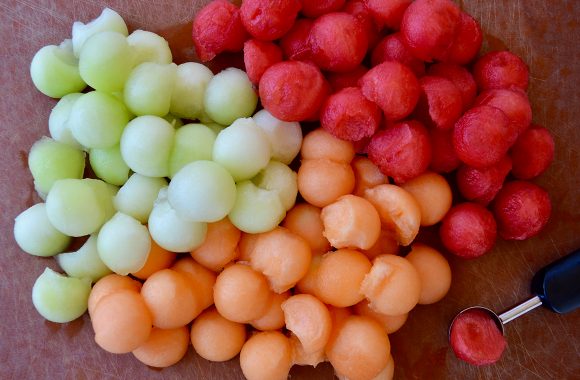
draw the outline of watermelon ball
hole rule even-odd
[[[512,131],[509,125],[509,120],[505,113],[497,108],[489,106],[477,106],[466,112],[457,122],[453,130],[453,143],[455,151],[460,160],[469,165],[477,168],[481,168],[497,164],[510,148]]]
[[[379,167],[382,173],[392,178],[398,183],[403,183],[425,172],[429,165],[431,158],[431,145],[428,131],[419,121],[407,121],[399,123],[393,125],[384,130],[380,131],[373,136],[368,147],[368,155],[372,162]]]
[[[519,179],[531,179],[536,177],[543,173],[549,166],[554,158],[555,145],[552,136],[548,130],[540,126],[533,126],[521,134],[511,150],[510,154],[513,161],[513,165],[512,174]]]
[[[345,6],[340,11],[348,13],[354,16],[363,26],[367,33],[369,44],[370,49],[374,48],[379,41],[381,37],[380,31],[377,25],[375,24],[374,19],[365,3],[365,0],[351,0],[346,2]]]
[[[370,11],[377,25],[394,30],[399,30],[402,18],[405,12],[412,2],[411,0],[391,0],[387,1],[383,0],[365,0],[365,4]]]
[[[483,37],[481,29],[477,21],[471,16],[465,12],[461,12],[454,40],[443,61],[462,65],[466,65],[474,59],[480,50],[482,45]]]
[[[479,169],[464,165],[457,171],[457,183],[460,193],[467,199],[481,204],[485,206],[489,204],[495,197],[502,187],[504,182],[512,167],[512,161],[507,155],[495,165],[485,168]]]
[[[373,135],[379,127],[382,117],[381,109],[374,103],[365,98],[359,88],[355,87],[350,87],[341,90],[328,98],[321,109],[320,122],[322,127],[334,136],[344,140],[353,141],[357,141]]]
[[[437,63],[430,66],[427,72],[428,75],[438,76],[451,80],[462,94],[463,109],[465,111],[471,107],[477,95],[477,85],[471,73],[465,68],[459,65],[448,63]]]
[[[312,64],[299,61],[286,61],[275,64],[266,70],[259,83],[259,93],[263,106],[274,116],[283,121],[302,121],[317,116],[320,108],[329,93],[329,86],[319,69]]]
[[[416,0],[408,7],[403,16],[401,23],[401,31],[403,40],[414,55],[424,61],[430,62],[436,59],[440,59],[445,57],[454,41],[457,26],[460,20],[460,9],[450,0]]]
[[[428,126],[441,129],[451,129],[462,114],[463,106],[461,93],[453,83],[449,80],[441,77],[433,76],[425,76],[419,80],[421,91],[420,97],[415,112],[418,119]]]
[[[281,38],[280,45],[284,55],[287,59],[296,60],[310,60],[312,53],[309,41],[309,37],[314,21],[307,19],[298,19],[288,33]]]
[[[298,0],[279,0],[275,1],[265,0],[244,0],[241,5],[240,9],[242,22],[248,32],[254,37],[261,40],[268,41],[276,40],[286,34],[292,27],[295,21],[297,15],[301,7],[301,2]]]
[[[479,257],[491,250],[495,243],[497,235],[497,227],[496,222],[492,213],[484,207],[476,203],[466,202],[455,206],[448,212],[442,222],[440,230],[441,241],[448,251],[457,256],[467,259],[471,259]]]
[[[513,181],[505,184],[496,197],[493,206],[493,210],[498,226],[498,231],[501,237],[507,240],[524,240],[539,234],[547,224],[551,213],[551,203],[549,195],[543,188],[530,182],[524,181]]]
[[[383,38],[372,51],[371,62],[372,66],[375,66],[385,61],[397,61],[409,67],[415,74],[418,77],[425,75],[425,63],[413,55],[403,42],[402,38],[400,33],[394,33]]]
[[[192,36],[196,52],[202,62],[206,62],[212,60],[217,54],[228,51],[233,52],[241,51],[243,47],[244,42],[248,39],[248,35],[241,20],[239,8],[228,1],[224,0],[214,0],[208,4],[197,13],[194,19]]]
[[[340,73],[328,73],[326,77],[333,91],[337,92],[342,89],[349,87],[357,87],[359,80],[367,73],[369,69],[363,65],[359,65],[352,70],[348,72]]]
[[[368,37],[363,27],[354,16],[343,12],[327,13],[315,20],[309,38],[313,60],[321,69],[336,72],[346,72],[352,70],[361,63],[365,56],[368,48]]]
[[[302,8],[301,13],[305,16],[309,18],[316,18],[323,15],[340,10],[345,4],[345,0],[302,0]]]
[[[409,68],[399,62],[387,61],[374,67],[365,74],[358,83],[365,97],[374,102],[382,109],[387,120],[394,121],[400,120],[408,116],[412,112],[416,105],[419,98],[420,88],[417,78]]]
[[[461,164],[461,160],[457,157],[452,141],[453,130],[434,129],[429,130],[431,146],[432,148],[432,157],[430,165],[430,169],[438,173],[449,173],[458,168]]]
[[[473,75],[480,90],[503,88],[509,88],[513,86],[517,87],[523,90],[527,90],[529,79],[529,69],[522,59],[513,53],[506,51],[497,51],[488,53],[477,60],[473,69]]]
[[[268,68],[274,64],[282,61],[282,50],[274,43],[252,39],[245,42],[243,49],[245,70],[246,70],[248,77],[253,84],[258,84],[261,77]]]

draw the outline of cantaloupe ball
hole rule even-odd
[[[393,229],[396,233],[397,239],[401,245],[406,246],[410,245],[418,233],[421,223],[421,211],[418,203],[411,194],[399,186],[388,184],[383,184],[365,191],[364,197],[372,203],[378,211],[384,228]]]
[[[145,280],[157,271],[168,268],[172,265],[176,258],[176,254],[168,251],[162,248],[158,245],[152,239],[151,243],[151,247],[145,265],[138,271],[131,274],[140,279]]]
[[[153,325],[160,328],[169,329],[186,325],[194,319],[202,310],[198,294],[184,275],[172,269],[164,269],[157,272],[148,278],[143,285],[141,293],[150,311],[153,318]]]
[[[387,365],[385,367],[377,376],[372,379],[373,380],[392,380],[394,376],[395,363],[394,362],[392,355],[390,355],[388,359]]]
[[[109,352],[114,353],[127,353],[132,351],[147,341],[152,328],[152,318],[142,296],[138,293],[132,290],[120,290],[104,297],[99,301],[97,306],[91,316],[92,325],[95,332],[95,341],[100,347]]]
[[[255,246],[255,244],[258,239],[260,234],[242,233],[240,240],[238,244],[238,247],[240,254],[237,261],[249,262],[252,252]]]
[[[319,352],[324,349],[329,340],[332,328],[332,323],[330,314],[325,304],[312,295],[306,294],[299,294],[291,297],[281,305],[284,315],[286,323],[286,328],[292,332],[299,339],[302,344],[302,348],[305,353],[314,353]]]
[[[197,262],[214,271],[220,271],[228,263],[237,258],[236,248],[242,232],[230,222],[228,218],[225,218],[220,221],[208,224],[205,239],[201,246],[192,251],[191,255]]]
[[[123,276],[116,274],[110,274],[97,281],[92,288],[88,301],[88,309],[89,315],[92,315],[97,305],[101,299],[110,294],[123,290],[131,290],[137,293],[140,292],[142,285],[141,283],[127,276]]]
[[[190,282],[195,292],[197,293],[201,309],[205,309],[213,304],[213,287],[216,281],[217,276],[215,273],[199,264],[189,257],[185,257],[177,261],[171,268],[172,269],[185,275]]]
[[[411,251],[405,258],[414,266],[418,273],[421,281],[421,291],[419,299],[419,304],[432,304],[442,299],[448,292],[450,288],[452,276],[449,264],[445,257],[438,251],[426,245],[419,243],[414,243]]]
[[[322,159],[304,159],[298,171],[298,189],[303,198],[309,203],[318,207],[324,207],[333,202],[341,196],[351,193],[354,188],[355,182],[354,173],[351,166],[346,163],[340,163],[324,158]]]
[[[281,293],[293,287],[307,273],[311,259],[311,251],[310,247],[304,239],[283,227],[276,227],[273,231],[260,234],[256,242],[250,257],[250,265],[256,270],[264,274],[268,281],[272,290],[277,293]]]
[[[324,227],[321,216],[321,209],[307,203],[301,203],[296,205],[290,210],[288,212],[281,226],[288,228],[291,231],[305,239],[311,247],[313,253],[326,253],[330,248],[330,244],[323,234]]]
[[[372,204],[364,198],[350,194],[341,197],[331,204],[323,208],[321,215],[324,227],[324,235],[330,242],[333,247],[338,248],[350,248],[369,249],[375,244],[379,237],[381,230],[381,223],[378,212]]]
[[[386,229],[382,229],[377,240],[373,246],[367,250],[360,251],[365,254],[371,261],[378,256],[385,254],[392,254],[396,255],[399,251],[399,244],[397,240],[396,232],[394,230]]]
[[[333,136],[322,128],[317,129],[312,131],[305,136],[302,143],[301,152],[301,156],[303,160],[314,159],[326,159],[334,161],[338,163],[345,163],[349,164],[353,159],[355,155],[355,151],[352,143]]]
[[[240,323],[247,323],[259,318],[264,315],[270,304],[272,295],[266,278],[259,272],[246,265],[236,263],[224,269],[218,276],[214,288],[214,299],[215,305],[219,313],[226,318],[232,321]]]
[[[317,292],[318,272],[322,260],[323,254],[316,254],[312,256],[310,264],[308,271],[304,277],[297,283],[295,289],[300,293],[309,294],[317,296]]]
[[[275,331],[259,332],[252,336],[244,345],[240,354],[240,366],[245,377],[249,380],[286,380],[292,365],[292,351],[289,339],[279,332]]]
[[[244,324],[233,322],[221,316],[215,308],[210,308],[202,313],[193,323],[191,329],[191,341],[196,352],[202,357],[207,360],[218,362],[226,361],[235,357],[241,350],[246,340],[246,330]]]
[[[421,226],[430,226],[435,224],[442,220],[451,207],[452,201],[452,194],[451,189],[446,179],[442,176],[436,173],[428,172],[404,183],[400,186],[409,192],[415,199],[420,207],[421,215]]]
[[[369,301],[371,309],[383,314],[396,316],[407,313],[418,303],[421,290],[421,282],[419,274],[412,264],[406,259],[402,257],[393,255],[383,255],[376,258],[373,262],[372,268],[364,280],[361,287],[361,291]]]
[[[297,336],[292,333],[289,337],[290,343],[292,350],[292,360],[294,364],[302,366],[306,366],[307,365],[315,367],[320,363],[326,360],[324,348],[318,351],[311,352],[305,350],[303,345]]]
[[[388,177],[381,172],[377,165],[374,164],[369,158],[361,156],[356,156],[351,163],[355,177],[355,187],[353,193],[358,196],[363,196],[365,190],[383,184],[388,184],[389,182]]]
[[[187,352],[189,341],[189,332],[187,326],[184,326],[172,329],[161,329],[154,327],[146,342],[141,345],[136,349],[132,351],[133,355],[141,362],[149,366],[161,368],[168,367],[178,362],[184,357]]]
[[[339,307],[346,307],[354,305],[364,299],[364,295],[360,289],[364,278],[371,269],[371,263],[365,255],[358,251],[350,249],[340,249],[334,252],[330,252],[323,256],[317,273],[316,290],[317,294],[321,301],[328,304]]]
[[[390,353],[390,343],[386,333],[379,323],[369,317],[359,316],[350,316],[334,331],[326,348],[326,354],[330,362],[337,372],[349,379],[371,379],[377,375],[386,367]]]
[[[406,321],[408,317],[408,313],[403,314],[401,315],[391,316],[379,313],[370,308],[368,301],[364,300],[354,306],[354,310],[356,314],[363,316],[371,317],[380,323],[386,330],[387,334],[391,334],[399,330],[403,326]]]
[[[291,295],[289,291],[278,294],[277,293],[273,294],[270,304],[267,310],[264,315],[259,318],[249,323],[255,328],[262,331],[275,330],[282,329],[285,325],[285,318],[284,313],[282,309],[282,303],[286,301]]]

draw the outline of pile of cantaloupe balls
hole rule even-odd
[[[312,365],[328,360],[342,379],[391,379],[395,370],[388,335],[400,329],[416,304],[431,304],[443,298],[451,285],[451,270],[444,256],[426,245],[413,242],[421,227],[439,223],[451,207],[452,195],[447,181],[436,173],[426,173],[397,187],[366,157],[355,156],[354,145],[317,128],[303,136],[298,123],[281,122],[263,109],[254,115],[257,98],[235,98],[254,91],[244,72],[232,68],[216,75],[208,74],[202,87],[194,79],[179,81],[179,75],[200,69],[165,62],[168,49],[160,37],[141,31],[132,40],[119,24],[120,17],[108,10],[85,28],[78,26],[71,42],[39,52],[31,64],[34,83],[44,94],[61,99],[51,116],[51,137],[40,140],[32,149],[29,162],[38,192],[46,200],[21,213],[15,221],[15,240],[24,251],[37,256],[55,256],[68,277],[47,269],[33,286],[33,303],[41,315],[54,322],[67,322],[89,312],[97,345],[112,353],[133,353],[137,359],[152,367],[169,367],[185,357],[190,341],[198,354],[209,361],[227,361],[239,355],[241,368],[248,379],[286,379],[292,365]],[[95,52],[121,59],[126,50],[141,52],[141,62],[123,76],[107,77],[109,68]],[[196,115],[180,113],[189,86],[198,93]],[[73,237],[90,236],[77,252],[63,253]],[[98,179],[83,179],[85,151]],[[168,86],[145,74],[149,70],[174,81]],[[300,152],[299,172],[293,172],[288,166]],[[409,255],[399,257],[399,246],[412,246]],[[201,121],[182,126],[181,118]],[[95,91],[80,93],[88,83]],[[126,81],[125,94],[116,93]],[[108,118],[104,127],[94,120]],[[298,191],[303,199],[296,204]]]

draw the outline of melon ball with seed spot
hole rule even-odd
[[[202,313],[193,323],[191,327],[191,342],[195,351],[202,357],[207,360],[215,362],[221,362],[229,360],[235,357],[241,350],[246,340],[246,330],[243,324],[230,321],[219,314],[215,308],[210,308]]]
[[[451,269],[447,260],[440,252],[426,245],[419,243],[414,243],[411,251],[405,258],[410,261],[417,271],[421,281],[421,291],[418,304],[431,304],[439,301],[446,295],[450,288],[451,284]]]
[[[240,366],[245,377],[249,380],[284,380],[288,378],[289,371],[292,365],[292,352],[289,339],[280,332],[276,331],[270,331],[266,332],[260,332],[252,336],[243,346],[240,355]]]

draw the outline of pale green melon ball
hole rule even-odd
[[[271,145],[272,151],[272,159],[283,163],[289,165],[298,154],[300,150],[303,138],[301,128],[299,122],[287,122],[277,119],[266,110],[261,110],[253,116],[253,120],[267,135]]]
[[[182,167],[189,163],[199,160],[211,160],[213,147],[217,135],[209,128],[202,124],[188,124],[176,130],[174,144],[169,163],[169,177],[173,177]]]
[[[63,251],[70,243],[70,237],[62,233],[52,226],[47,216],[45,203],[38,203],[19,214],[15,219],[14,226],[14,237],[17,243],[22,250],[32,255],[45,257],[54,255]]]
[[[89,185],[93,190],[97,198],[100,207],[104,213],[104,223],[110,219],[115,215],[116,211],[113,200],[117,193],[119,188],[113,185],[107,183],[101,180],[95,179],[87,178],[82,180]]]
[[[269,231],[275,228],[285,218],[286,210],[281,201],[277,191],[258,188],[255,184],[250,181],[245,181],[237,184],[237,196],[235,204],[228,216],[231,222],[240,230],[247,233],[260,233]]]
[[[83,149],[83,147],[73,136],[68,124],[68,120],[74,104],[83,94],[81,93],[72,93],[66,95],[61,98],[51,111],[49,118],[49,130],[51,137],[55,140],[72,146],[79,149]]]
[[[86,24],[78,21],[74,22],[72,28],[72,44],[75,56],[79,57],[82,48],[85,42],[92,36],[100,32],[108,31],[117,32],[124,36],[128,36],[128,29],[122,17],[115,11],[109,8],[105,8],[99,16]]]
[[[178,117],[170,113],[162,117],[164,119],[170,123],[175,129],[182,127],[184,124],[184,122]]]
[[[91,149],[89,152],[89,157],[90,163],[95,175],[108,183],[113,185],[122,186],[128,179],[130,169],[123,159],[120,150],[120,145],[116,145],[109,148],[99,149]]]
[[[114,205],[117,210],[133,217],[143,223],[147,222],[155,201],[161,189],[166,188],[168,184],[165,178],[153,177],[148,177],[134,173],[120,189],[114,199]]]
[[[213,77],[211,70],[204,65],[193,62],[189,62],[181,64],[177,68],[177,77],[175,87],[172,95],[170,112],[180,117],[193,120],[197,119],[201,114],[203,110],[203,105],[206,89],[208,84]]]
[[[144,62],[133,69],[125,84],[124,93],[124,99],[125,103],[131,112],[138,116],[145,115],[153,115],[163,117],[169,112],[172,93],[175,86],[177,67],[174,63],[164,64],[149,62]]]
[[[201,122],[213,131],[216,135],[217,136],[222,130],[226,128],[225,126],[212,122],[207,122],[209,123]]]
[[[89,280],[93,283],[112,272],[103,262],[100,258],[97,247],[97,235],[93,234],[88,239],[77,251],[58,254],[55,258],[57,262],[62,269],[68,276],[78,278],[84,278]]]
[[[280,162],[272,160],[257,176],[252,179],[252,182],[260,188],[277,192],[282,203],[286,210],[290,209],[294,206],[298,192],[297,177],[297,173],[295,172],[286,165]]]
[[[133,52],[133,64],[136,66],[144,62],[153,62],[163,64],[168,64],[172,63],[172,54],[168,42],[164,38],[157,34],[152,32],[141,30],[135,30],[127,37],[127,41]]]

